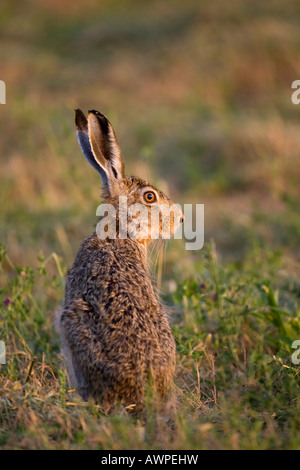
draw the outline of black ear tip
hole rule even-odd
[[[89,110],[88,113],[91,114],[89,113],[93,114],[99,118],[103,118],[103,119],[107,120],[106,116],[100,112],[96,110]]]
[[[87,131],[87,119],[83,112],[79,109],[75,109],[75,118],[76,130],[84,132]]]
[[[89,110],[89,115],[92,114],[97,118],[99,125],[100,123],[101,128],[104,133],[107,133],[109,129],[109,122],[105,115],[100,112],[96,110]]]
[[[102,116],[103,114],[97,110],[89,110],[88,112],[93,114]]]

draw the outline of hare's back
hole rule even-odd
[[[134,244],[127,240],[101,240],[94,234],[83,242],[73,265],[67,276],[66,295],[66,303],[72,302],[75,298],[84,300],[89,306],[94,311],[105,321],[111,321],[113,316],[115,321],[123,319],[124,324],[132,317],[132,323],[141,322],[141,326],[156,320],[164,313],[160,302],[154,290],[151,279],[146,269],[138,249]]]

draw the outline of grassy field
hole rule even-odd
[[[273,0],[266,2],[172,0],[168,2],[127,0],[76,2],[72,1],[2,0],[0,8],[0,77],[7,85],[6,105],[0,105],[0,208],[0,337],[7,345],[7,364],[0,367],[0,449],[300,449],[299,365],[292,363],[292,341],[300,339],[300,216],[299,209],[300,185],[300,105],[291,104],[291,83],[300,77],[299,2]],[[92,232],[101,189],[98,176],[86,163],[78,147],[74,131],[74,109],[78,107],[103,111],[114,125],[126,160],[127,172],[146,178],[180,203],[205,203],[205,248],[196,252],[187,252],[181,239],[168,242],[165,261],[160,256],[155,268],[164,300],[175,307],[171,319],[177,346],[176,386],[179,406],[172,427],[159,417],[150,397],[145,427],[122,412],[106,417],[98,406],[80,401],[70,389],[52,321],[63,296],[65,275],[83,238]]]

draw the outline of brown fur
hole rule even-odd
[[[157,295],[148,272],[147,261],[147,248],[152,239],[142,240],[128,238],[123,240],[119,238],[102,240],[94,233],[82,243],[72,268],[67,274],[65,297],[61,310],[56,320],[67,362],[67,369],[73,386],[81,389],[80,394],[85,399],[92,398],[98,401],[107,412],[111,411],[116,403],[120,403],[138,413],[143,410],[145,402],[145,390],[150,380],[158,400],[162,401],[169,396],[172,389],[175,366],[175,342],[171,332],[166,312]],[[115,135],[109,122],[103,125],[106,119],[101,113],[101,123],[94,133],[82,112],[77,111],[77,125],[80,120],[80,130],[94,140],[93,151],[95,158],[100,164],[99,172],[102,178],[106,203],[111,203],[117,208],[118,195],[128,196],[128,206],[135,202],[141,202],[141,192],[145,187],[155,190],[160,203],[173,204],[164,194],[137,177],[127,178],[124,173],[124,163],[116,139],[114,144]],[[97,112],[92,111],[93,129],[97,126],[95,119]],[[176,225],[173,218],[170,222],[173,232]],[[117,167],[112,172],[109,165]],[[118,210],[116,214],[117,224],[119,216]],[[114,153],[110,160],[110,152]],[[178,212],[177,217],[183,215]]]

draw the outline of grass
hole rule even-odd
[[[0,448],[185,449],[299,449],[299,366],[291,362],[292,342],[299,339],[299,281],[300,243],[299,189],[300,167],[299,107],[291,103],[291,83],[300,76],[299,5],[296,0],[286,3],[279,0],[242,2],[238,0],[203,2],[195,0],[165,2],[126,0],[103,1],[87,0],[84,5],[73,1],[2,0],[0,8],[1,74],[7,89],[6,105],[0,106],[0,204],[1,210],[0,339],[7,344],[7,364],[0,369]],[[112,417],[104,416],[100,408],[80,401],[70,390],[52,321],[63,296],[63,275],[71,264],[82,240],[92,232],[101,189],[98,176],[84,161],[75,138],[73,116],[76,107],[98,109],[110,117],[125,155],[127,173],[141,176],[168,193],[176,203],[205,203],[205,249],[188,253],[179,239],[169,242],[165,264],[159,255],[156,273],[165,300],[176,308],[171,318],[177,345],[177,381],[178,409],[173,429],[157,416],[154,403],[149,403],[145,429],[121,412]]]
[[[151,400],[147,404],[146,423],[144,427],[121,411],[114,416],[105,416],[99,406],[83,402],[70,390],[58,344],[52,325],[54,311],[63,292],[63,269],[60,259],[54,253],[46,259],[40,254],[37,267],[15,267],[2,246],[1,257],[1,270],[6,280],[1,291],[0,325],[3,339],[7,345],[7,365],[1,365],[0,402],[0,444],[5,449],[209,449],[298,449],[300,444],[299,435],[300,420],[299,405],[299,367],[291,362],[292,343],[300,333],[299,283],[286,278],[281,256],[255,246],[241,265],[220,267],[213,244],[206,246],[197,266],[195,276],[179,284],[172,300],[179,306],[172,322],[177,345],[177,363],[176,384],[178,407],[172,428],[159,417]],[[50,264],[57,273],[49,276]],[[9,278],[5,273],[11,271]]]

